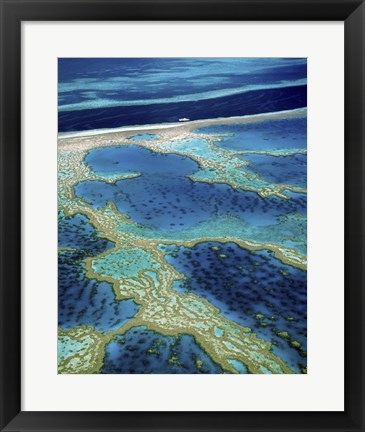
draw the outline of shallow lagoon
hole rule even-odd
[[[96,208],[103,206],[109,201],[114,202],[120,212],[128,214],[132,220],[145,226],[157,229],[163,232],[182,230],[224,215],[232,215],[253,226],[268,226],[276,223],[278,217],[288,214],[306,214],[306,195],[293,194],[293,199],[288,200],[272,197],[261,199],[256,193],[240,190],[236,190],[225,184],[212,184],[192,181],[186,176],[198,170],[198,166],[196,162],[187,157],[174,154],[166,154],[156,153],[137,146],[130,146],[121,147],[108,147],[90,151],[85,160],[97,174],[102,174],[118,170],[122,172],[141,173],[139,177],[120,181],[113,184],[100,181],[86,181],[78,184],[75,188],[76,195],[88,200]]]
[[[274,343],[272,350],[277,354],[296,372],[300,372],[300,368],[306,364],[306,358],[299,353],[306,351],[306,327],[307,323],[306,300],[306,272],[283,264],[273,257],[272,253],[265,251],[250,252],[232,243],[223,244],[210,242],[199,243],[193,248],[160,245],[161,250],[167,251],[166,260],[187,277],[186,281],[176,283],[174,287],[181,293],[192,292],[206,299],[219,308],[224,316],[244,326],[250,327],[260,337]],[[289,345],[293,340],[301,343],[301,349],[297,350]],[[291,339],[286,339],[277,335],[286,331]]]
[[[80,325],[88,325],[93,326],[98,330],[105,331],[116,330],[135,315],[139,308],[132,300],[116,300],[111,284],[86,278],[86,272],[82,261],[88,256],[92,256],[103,252],[113,246],[114,244],[96,236],[95,230],[85,217],[81,215],[76,215],[70,218],[59,218],[59,246],[73,249],[60,251],[58,257],[58,323],[61,328],[67,329]]]
[[[258,154],[251,154],[247,155],[244,155],[244,159],[252,162],[252,164],[245,167],[245,170],[253,172],[262,178],[271,182],[279,184],[287,184],[305,187],[307,186],[307,156],[302,154],[298,154],[287,156],[273,156]]]
[[[58,247],[63,248],[68,248],[81,249],[91,256],[95,255],[107,250],[111,249],[115,244],[103,238],[98,237],[95,229],[88,219],[88,218],[83,215],[79,214],[66,218],[61,214],[59,214],[58,221]]]
[[[222,373],[222,368],[214,362],[196,342],[193,336],[188,335],[170,336],[161,335],[144,327],[136,327],[129,330],[123,335],[117,337],[107,345],[104,366],[101,373],[108,374],[177,374],[189,374],[210,373],[217,374]]]

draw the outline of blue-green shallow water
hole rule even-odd
[[[228,360],[228,364],[229,363],[241,374],[247,374],[248,372],[248,370],[246,366],[241,362],[237,360],[233,359],[234,360]]]
[[[116,330],[135,315],[139,308],[132,300],[116,300],[111,284],[86,278],[83,260],[87,257],[99,254],[113,247],[113,243],[96,236],[96,232],[85,216],[79,215],[64,219],[60,214],[59,221],[59,246],[75,248],[72,250],[61,251],[58,256],[58,325],[65,330],[80,325],[88,325],[105,332],[112,330]]]
[[[154,134],[139,134],[129,138],[129,140],[133,141],[148,140],[153,140],[159,137],[158,135]]]
[[[218,374],[223,372],[220,366],[213,362],[201,347],[196,342],[193,336],[188,335],[170,336],[161,335],[142,326],[130,329],[124,335],[116,337],[107,345],[104,366],[101,373],[108,374],[196,374],[203,373]],[[199,369],[197,361],[203,361]]]
[[[303,357],[306,347],[307,305],[307,272],[286,265],[274,258],[272,253],[267,251],[250,252],[232,243],[223,244],[210,242],[198,244],[192,248],[180,247],[173,245],[160,245],[160,249],[167,252],[165,259],[187,277],[185,281],[176,283],[174,288],[181,293],[193,292],[197,295],[206,299],[220,309],[223,315],[241,325],[251,328],[254,333],[266,340],[273,343],[272,350],[287,363],[290,368],[296,372],[300,372],[301,367],[306,366],[306,357]],[[299,351],[290,346],[290,341],[298,341],[302,346]],[[288,332],[291,340],[286,340],[276,334],[284,331]]]

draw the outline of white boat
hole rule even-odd
[[[179,122],[186,122],[190,121],[190,119],[183,117],[185,118],[181,118],[180,117]]]

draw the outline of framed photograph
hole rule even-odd
[[[18,1],[1,0],[1,277],[1,431],[200,431],[364,430],[363,325],[364,111],[364,2],[357,0],[222,2],[201,1]]]

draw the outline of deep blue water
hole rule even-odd
[[[284,156],[280,157],[255,154],[250,155],[245,155],[244,159],[252,161],[252,165],[246,166],[244,170],[252,171],[264,179],[277,184],[288,184],[297,186],[306,187],[307,183],[307,155],[298,154],[291,156]]]
[[[59,94],[59,105],[64,109],[71,109],[70,104],[75,103],[82,103],[86,106],[95,105],[105,108],[107,99],[114,102],[142,100],[171,99],[178,98],[188,94],[190,100],[195,94],[206,98],[213,91],[223,94],[246,90],[252,88],[268,87],[280,84],[288,85],[293,84],[300,80],[306,79],[307,67],[305,58],[171,58],[60,58],[58,62]]]
[[[229,186],[224,184],[210,184],[192,181],[185,176],[199,169],[197,163],[186,157],[178,155],[156,153],[140,147],[131,145],[126,147],[107,147],[90,151],[85,161],[98,173],[119,172],[142,172],[142,176],[136,178],[124,180],[111,184],[100,181],[87,181],[79,183],[75,188],[76,195],[82,197],[91,202],[94,207],[100,207],[111,201],[115,203],[120,212],[129,214],[131,219],[141,224],[164,231],[171,231],[182,230],[204,221],[227,214],[234,215],[255,226],[263,226],[276,223],[277,217],[292,213],[306,214],[306,195],[296,194],[296,198],[289,200],[272,197],[261,199],[256,193],[233,189]]]
[[[137,327],[129,330],[123,335],[115,338],[107,345],[104,366],[101,373],[108,374],[186,374],[210,373],[217,374],[222,372],[221,367],[212,361],[202,348],[198,345],[193,337],[189,335],[169,336],[161,335],[144,327]],[[197,360],[201,360],[203,363],[200,370],[197,365]],[[177,362],[169,361],[173,356],[177,359]]]
[[[206,119],[221,117],[239,116],[295,109],[307,106],[307,86],[297,86],[270,90],[257,90],[237,95],[220,97],[214,99],[185,102],[158,103],[147,105],[127,106],[104,108],[87,109],[75,111],[58,111],[58,132],[64,132],[90,130],[104,128],[113,128],[131,125],[156,124],[170,122],[177,122],[179,118],[186,117],[191,120]]]
[[[307,119],[306,118],[295,118],[280,120],[261,121],[259,122],[212,126],[196,129],[195,132],[210,134],[232,134],[231,136],[223,137],[223,141],[215,142],[219,147],[235,150],[254,150],[263,151],[273,149],[306,149],[307,145]]]
[[[223,244],[208,242],[198,244],[192,248],[161,245],[161,250],[167,251],[166,260],[179,271],[187,276],[186,280],[175,283],[175,289],[181,293],[192,292],[206,299],[219,308],[224,316],[244,326],[250,327],[259,337],[274,343],[272,350],[282,358],[294,371],[299,372],[301,366],[306,366],[306,357],[302,357],[306,351],[306,335],[307,315],[306,272],[286,265],[274,258],[272,252],[264,251],[251,252],[240,247],[233,243]],[[289,342],[276,334],[286,330],[291,338]],[[302,346],[301,350],[297,350],[289,345],[290,341],[298,341]],[[218,247],[220,250],[213,250],[212,247]],[[257,313],[264,317],[256,317]]]
[[[85,271],[82,261],[88,256],[92,256],[103,252],[113,246],[111,242],[97,237],[94,229],[85,216],[77,215],[70,218],[59,217],[59,246],[76,248],[73,250],[60,251],[58,258],[58,325],[65,330],[79,325],[90,325],[102,331],[116,330],[135,315],[139,308],[132,300],[116,300],[111,284],[85,278]]]
[[[95,129],[176,121],[182,117],[187,117],[191,120],[268,112],[297,108],[306,106],[306,84],[307,70],[306,59],[256,58],[216,58],[94,59],[59,59],[58,67],[59,85],[59,132]]]

